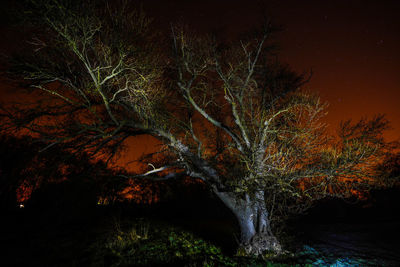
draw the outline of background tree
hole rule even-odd
[[[40,205],[39,210],[53,208],[53,212],[64,212],[61,206],[81,211],[92,207],[97,204],[99,198],[106,199],[110,202],[117,199],[121,191],[128,183],[124,184],[122,179],[116,175],[122,172],[108,168],[102,161],[91,160],[83,153],[79,155],[73,154],[59,146],[55,146],[40,153],[39,152],[46,144],[30,136],[17,137],[5,135],[0,135],[0,144],[1,157],[0,166],[0,190],[1,208],[5,210],[17,209],[17,204],[31,205]],[[35,194],[34,200],[30,199]]]
[[[400,152],[396,152],[398,153],[391,153],[387,154],[381,163],[376,166],[376,171],[382,179],[383,183],[382,186],[383,188],[388,187],[398,187],[399,185],[400,173]]]
[[[326,105],[316,96],[304,92],[301,87],[307,80],[276,61],[270,45],[271,26],[268,24],[254,36],[231,43],[224,43],[210,37],[191,34],[183,27],[171,27],[172,51],[168,50],[163,39],[150,28],[150,20],[135,8],[119,3],[86,1],[77,5],[70,1],[50,1],[31,2],[30,11],[34,29],[40,29],[31,42],[34,48],[26,55],[16,58],[13,72],[25,78],[33,92],[39,94],[33,104],[3,108],[3,129],[7,131],[25,129],[39,136],[48,143],[47,149],[56,144],[61,144],[75,153],[81,151],[106,155],[110,158],[120,152],[127,137],[145,134],[153,136],[162,144],[159,155],[149,158],[150,170],[131,176],[158,179],[180,178],[186,176],[204,181],[209,187],[236,216],[241,232],[240,243],[245,252],[256,256],[267,250],[282,251],[281,244],[271,231],[271,222],[276,214],[289,210],[301,211],[314,201],[329,195],[344,197],[349,196],[353,189],[365,190],[374,183],[373,164],[388,148],[381,135],[388,123],[381,115],[369,121],[362,120],[354,124],[347,122],[341,125],[338,138],[329,138],[321,121]]]

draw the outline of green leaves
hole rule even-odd
[[[100,256],[107,257],[113,259],[111,266],[130,266],[133,264],[136,266],[149,266],[169,264],[175,264],[180,266],[184,263],[199,263],[195,266],[237,266],[234,260],[224,255],[220,248],[200,238],[189,232],[184,231],[178,228],[154,223],[139,219],[130,226],[125,229],[119,224],[116,225],[116,229],[105,244],[102,244],[102,248],[98,252]],[[146,231],[140,230],[144,228]]]

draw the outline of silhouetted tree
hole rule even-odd
[[[21,171],[26,168],[28,162],[35,157],[36,153],[35,149],[31,149],[28,145],[29,141],[3,135],[1,135],[0,139],[0,202],[3,209],[13,209],[17,208],[17,198],[16,193],[24,179]]]
[[[382,177],[383,184],[381,185],[384,187],[395,187],[400,185],[399,183],[400,179],[400,152],[396,152],[398,153],[390,153],[383,159],[381,163],[376,166],[376,170],[377,174],[378,175]]]
[[[283,248],[272,232],[271,221],[277,213],[288,209],[301,211],[313,201],[328,196],[347,197],[353,189],[364,190],[374,183],[373,162],[384,153],[387,146],[381,134],[388,124],[383,116],[354,123],[346,122],[341,125],[338,138],[327,138],[321,118],[325,115],[325,105],[317,97],[302,90],[305,79],[277,62],[271,52],[270,40],[271,28],[268,24],[256,35],[233,43],[222,45],[212,38],[191,34],[183,27],[172,27],[172,52],[166,51],[163,40],[150,26],[150,20],[141,12],[126,5],[85,1],[76,6],[70,1],[63,2],[48,0],[31,3],[30,13],[39,32],[32,40],[33,49],[16,61],[14,71],[26,80],[34,92],[45,92],[49,99],[12,109],[3,109],[4,129],[8,131],[26,129],[40,136],[49,146],[60,144],[74,151],[83,150],[93,154],[104,153],[113,157],[128,137],[145,134],[152,136],[162,144],[160,151],[163,157],[149,157],[150,169],[130,177],[145,177],[157,180],[187,176],[204,181],[209,187],[236,216],[241,230],[240,245],[248,254],[258,255],[269,249],[279,253]]]
[[[104,162],[91,160],[84,154],[73,154],[59,146],[55,146],[52,150],[48,150],[38,153],[46,144],[30,136],[17,137],[2,135],[0,137],[0,195],[3,208],[10,209],[16,208],[18,203],[24,203],[30,200],[32,194],[36,195],[34,202],[42,208],[47,207],[51,207],[57,204],[75,206],[77,209],[91,203],[95,205],[99,198],[106,198],[110,200],[118,198],[118,194],[123,188],[122,179],[117,177],[115,170],[109,169]],[[70,199],[64,194],[67,190],[70,194]]]

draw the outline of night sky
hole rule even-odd
[[[155,21],[168,26],[171,20],[188,22],[196,30],[225,32],[229,35],[243,31],[262,22],[262,16],[264,12],[271,18],[274,24],[282,27],[282,31],[274,36],[280,47],[279,58],[300,73],[312,69],[314,73],[310,83],[306,86],[309,90],[319,92],[322,98],[330,103],[328,119],[329,123],[335,125],[343,119],[350,118],[357,119],[365,115],[370,116],[377,113],[386,113],[396,130],[387,134],[388,139],[397,139],[400,126],[400,49],[400,5],[399,1],[340,0],[330,1],[307,0],[303,1],[292,0],[266,1],[222,0],[212,1],[146,0],[145,10],[155,17]]]
[[[298,72],[313,70],[313,76],[310,82],[305,86],[307,90],[319,93],[322,99],[330,102],[327,119],[331,130],[342,120],[350,118],[356,120],[364,116],[371,116],[378,113],[386,114],[394,130],[388,131],[385,137],[389,140],[399,139],[400,126],[400,18],[400,1],[348,0],[323,1],[317,0],[284,0],[266,1],[244,0],[209,0],[205,1],[195,0],[147,0],[143,2],[144,9],[154,20],[156,26],[163,30],[168,30],[170,22],[185,22],[194,29],[201,32],[217,31],[229,37],[262,23],[263,14],[267,14],[275,25],[279,25],[283,30],[275,36],[280,47],[279,58]],[[139,143],[144,144],[123,160],[124,162],[135,159],[145,150],[152,150],[153,142],[146,142],[147,138]],[[5,43],[1,44],[2,52],[13,46],[12,42],[18,41],[18,34],[12,33]],[[9,88],[2,82],[0,96],[3,100],[7,97],[11,97]],[[10,34],[10,29],[2,27],[1,32]]]
[[[371,117],[377,113],[386,114],[393,128],[385,133],[386,139],[391,141],[400,138],[400,18],[400,1],[342,0],[329,1],[309,0],[302,1],[292,0],[259,1],[249,0],[187,1],[182,0],[146,0],[144,6],[146,12],[155,18],[155,23],[164,30],[168,30],[171,21],[186,22],[194,29],[201,32],[219,32],[229,37],[261,24],[264,13],[283,30],[275,35],[276,41],[280,47],[279,58],[298,72],[313,71],[312,80],[304,86],[307,91],[318,92],[322,99],[329,102],[327,122],[332,133],[341,121],[348,119],[357,120],[365,116]],[[147,138],[143,138],[143,150],[152,151],[152,142],[146,143]],[[143,152],[139,149],[129,155],[132,160]]]

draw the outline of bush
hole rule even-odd
[[[148,221],[141,219],[126,227],[122,227],[120,222],[115,224],[113,231],[104,243],[96,245],[98,251],[96,264],[108,266],[164,266],[168,265],[173,266],[238,266],[233,260],[222,253],[221,249],[194,235],[181,229],[160,223],[151,223]]]

